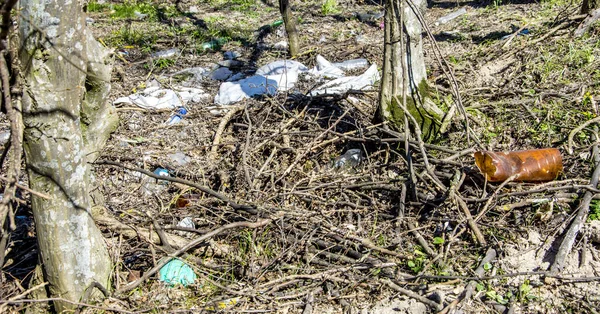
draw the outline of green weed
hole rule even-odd
[[[321,7],[321,13],[324,15],[336,14],[340,13],[339,5],[338,4],[337,0],[325,0]]]
[[[598,200],[592,200],[590,204],[589,210],[588,221],[599,220],[600,220],[600,201]]]
[[[153,45],[156,41],[156,33],[148,31],[147,29],[141,29],[138,27],[131,25],[126,25],[115,31],[107,38],[107,44],[114,47],[122,46],[126,45],[141,46],[148,46]]]

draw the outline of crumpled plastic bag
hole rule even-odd
[[[209,96],[202,89],[194,88],[180,87],[177,91],[170,89],[165,89],[155,86],[145,89],[141,92],[117,99],[112,103],[115,105],[124,103],[137,106],[146,109],[160,110],[163,109],[173,109],[184,106],[190,101],[198,103]]]
[[[381,78],[376,64],[372,64],[361,76],[353,76],[343,77],[333,80],[322,85],[309,93],[310,96],[329,95],[340,95],[352,90],[367,90],[373,87],[374,84]]]
[[[197,276],[191,267],[182,261],[178,259],[172,259],[160,269],[159,273],[159,277],[160,281],[164,282],[171,285],[182,284],[180,285],[186,286],[195,282],[197,278]]]
[[[335,65],[330,62],[320,55],[317,55],[316,59],[317,65],[307,73],[312,77],[332,79],[340,78],[344,76],[344,71]]]
[[[268,64],[258,69],[255,75],[240,80],[221,84],[219,91],[215,98],[214,102],[219,105],[228,105],[242,100],[248,98],[261,95],[273,95],[280,91],[286,91],[294,87],[298,79],[299,73],[309,71],[304,65],[296,61],[290,60],[280,60]]]

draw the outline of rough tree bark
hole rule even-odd
[[[118,119],[111,105],[105,101],[110,89],[110,53],[96,42],[86,27],[81,2],[68,0],[22,0],[20,4],[19,33],[21,41],[19,56],[25,83],[22,101],[24,127],[24,146],[28,174],[31,188],[52,196],[50,201],[32,195],[32,204],[41,259],[44,269],[45,278],[50,285],[51,296],[79,302],[85,290],[95,282],[108,287],[112,265],[105,242],[91,215],[92,203],[90,193],[93,182],[87,161],[94,157],[118,123]],[[56,301],[55,306],[58,312],[72,308],[68,302]]]
[[[296,22],[292,14],[289,2],[289,0],[279,0],[279,6],[283,21],[284,21],[286,31],[288,36],[289,48],[290,56],[295,57],[299,52],[299,42],[298,35],[296,27]]]
[[[581,14],[587,14],[592,10],[600,8],[600,0],[583,0],[582,6],[581,9]]]
[[[429,89],[426,76],[425,60],[423,52],[422,39],[422,27],[416,15],[408,4],[401,5],[400,0],[386,0],[386,5],[384,39],[384,62],[380,93],[379,114],[382,119],[390,122],[391,126],[401,130],[405,128],[404,112],[402,106],[404,94],[406,99],[406,108],[416,120],[422,132],[422,137],[426,140],[432,140],[438,132],[440,123],[444,113],[429,99]],[[412,0],[416,7],[423,13],[426,4],[426,0]]]

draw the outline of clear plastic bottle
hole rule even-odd
[[[355,59],[343,61],[344,62],[333,63],[333,65],[345,71],[347,71],[364,68],[369,67],[369,63],[367,59],[361,58],[359,59]]]

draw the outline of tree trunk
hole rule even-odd
[[[587,14],[592,10],[600,8],[600,0],[583,0],[582,6],[581,9],[581,14]]]
[[[425,61],[422,44],[422,27],[413,11],[408,4],[401,5],[399,0],[386,0],[386,5],[384,39],[384,62],[380,93],[379,114],[383,120],[389,121],[392,127],[401,130],[405,127],[404,112],[401,106],[404,101],[402,95],[406,97],[406,108],[416,120],[420,127],[423,139],[432,140],[437,134],[444,113],[429,99],[429,89],[426,76]],[[426,4],[425,0],[412,0],[418,9],[423,12]]]
[[[280,10],[285,26],[288,37],[290,56],[295,57],[299,52],[299,43],[298,34],[296,28],[296,22],[293,17],[289,3],[289,0],[279,0],[279,6]]]
[[[21,41],[20,56],[25,83],[22,101],[24,126],[24,147],[29,180],[31,188],[51,196],[51,201],[32,195],[32,204],[41,259],[51,295],[73,301],[80,301],[84,292],[94,281],[108,288],[112,265],[104,239],[92,219],[90,191],[91,184],[88,154],[97,152],[115,125],[116,117],[105,100],[109,90],[110,68],[106,54],[87,32],[84,15],[80,3],[67,0],[22,0],[19,27]],[[71,308],[72,304],[56,300],[55,306],[58,313]]]

